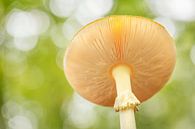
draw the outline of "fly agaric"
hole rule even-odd
[[[174,41],[163,26],[149,19],[136,16],[110,16],[95,21],[82,28],[74,37],[66,52],[64,60],[64,68],[66,76],[72,86],[81,96],[94,103],[105,106],[114,106],[115,111],[120,112],[120,117],[121,129],[136,129],[134,114],[139,104],[152,96],[162,88],[168,80],[174,68],[176,60],[176,53]]]

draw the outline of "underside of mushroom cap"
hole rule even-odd
[[[100,105],[109,106],[113,106],[116,95],[116,89],[115,82],[112,76],[112,69],[116,66],[121,64],[126,65],[131,69],[131,83],[133,92],[138,99],[142,102],[148,99],[161,89],[168,80],[175,66],[175,55],[176,55],[174,42],[172,38],[165,29],[165,28],[150,19],[134,16],[110,16],[96,21],[89,24],[83,28],[76,34],[66,52],[64,60],[64,68],[66,76],[73,88],[82,96],[90,101]]]

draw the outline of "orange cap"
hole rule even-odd
[[[168,80],[174,68],[176,60],[176,56],[175,45],[173,40],[164,27],[149,19],[135,16],[110,16],[96,21],[89,24],[83,28],[76,34],[66,52],[64,63],[65,74],[71,85],[81,96],[94,103],[106,106],[113,106],[116,96],[116,89],[115,82],[112,76],[112,68],[120,64],[127,65],[130,69],[132,90],[136,97],[142,102],[149,98],[159,91]]]

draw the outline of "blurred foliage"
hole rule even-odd
[[[13,38],[5,32],[3,36],[4,40],[2,44],[0,42],[0,105],[1,109],[0,118],[0,129],[12,129],[9,125],[10,120],[13,120],[13,117],[18,115],[29,116],[31,121],[37,123],[37,127],[30,128],[19,128],[21,129],[75,129],[80,128],[68,118],[70,118],[68,110],[69,105],[72,100],[73,89],[69,85],[64,75],[62,63],[63,61],[63,54],[69,41],[70,40],[64,40],[65,47],[61,48],[57,47],[51,37],[50,31],[53,26],[62,24],[68,18],[60,18],[51,13],[49,7],[49,1],[45,0],[0,0],[0,24],[1,32],[5,27],[6,17],[12,9],[16,8],[24,10],[37,9],[45,11],[49,16],[51,20],[51,24],[48,31],[47,31],[39,36],[38,43],[35,48],[29,51],[21,51],[15,48],[9,41]],[[195,126],[195,98],[194,89],[195,82],[194,78],[195,74],[195,66],[190,59],[191,50],[195,42],[195,25],[194,21],[189,21],[187,22],[175,21],[176,28],[180,28],[178,36],[175,38],[177,49],[177,64],[172,79],[168,82],[166,87],[159,93],[140,106],[140,111],[136,113],[137,127],[139,129],[193,129]],[[116,15],[120,14],[146,16],[144,17],[154,18],[155,16],[150,9],[146,2],[142,0],[115,0],[114,6],[108,15]],[[93,105],[97,116],[94,124],[86,128],[91,129],[100,129],[104,128],[111,129],[119,129],[119,123],[118,114],[109,108]],[[84,120],[86,116],[82,116]]]

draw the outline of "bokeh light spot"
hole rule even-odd
[[[90,103],[81,97],[76,93],[74,93],[73,96],[73,98],[69,105],[68,110],[69,118],[72,123],[78,128],[83,128],[83,129],[91,127],[95,122],[96,120],[96,113],[94,109],[94,105],[91,103]]]
[[[50,0],[49,6],[53,14],[60,17],[67,17],[71,15],[74,11],[74,10],[76,7],[78,2],[79,2],[81,1],[73,0]]]
[[[195,1],[193,0],[147,0],[151,9],[156,15],[160,15],[165,17],[169,17],[169,18],[181,21],[190,21],[195,20]]]

